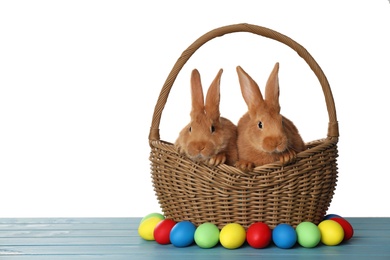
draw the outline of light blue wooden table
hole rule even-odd
[[[307,249],[297,245],[290,249],[281,249],[272,244],[264,249],[255,249],[246,244],[240,248],[232,250],[226,249],[220,245],[210,249],[201,249],[195,244],[185,248],[178,248],[172,245],[161,245],[154,241],[146,241],[139,237],[137,230],[141,218],[38,218],[34,219],[18,218],[7,219],[3,218],[0,222],[0,259],[20,260],[25,259],[108,259],[112,260],[123,259],[161,259],[165,260],[178,259],[295,259],[354,259],[390,259],[390,218],[345,218],[353,225],[355,232],[354,237],[348,242],[335,246],[326,246],[321,244],[314,248]]]

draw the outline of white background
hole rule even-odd
[[[182,52],[201,35],[220,26],[244,22],[268,27],[290,37],[305,47],[321,66],[330,83],[335,100],[340,129],[338,185],[329,212],[345,216],[390,216],[388,179],[390,174],[389,166],[388,93],[390,85],[390,4],[388,0],[300,1],[155,1],[0,1],[0,217],[121,217],[142,216],[160,210],[151,184],[148,137],[154,106],[165,79]],[[235,66],[240,65],[257,81],[262,88],[275,62],[280,61],[280,84],[282,113],[294,121],[306,142],[326,137],[328,120],[326,108],[319,83],[306,63],[290,48],[278,42],[251,34],[237,33],[213,40],[197,51],[183,68],[172,89],[161,122],[161,139],[173,142],[179,131],[189,120],[189,77],[191,69],[198,68],[206,89],[220,67],[224,69],[221,86],[221,114],[236,122],[247,108],[240,94]]]

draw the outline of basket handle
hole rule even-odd
[[[198,49],[204,44],[214,38],[222,36],[226,34],[238,32],[247,32],[252,33],[278,41],[288,46],[297,52],[300,57],[303,58],[317,77],[322,87],[323,92],[327,108],[329,119],[327,136],[330,138],[339,136],[338,124],[333,96],[327,79],[323,72],[317,63],[304,47],[288,37],[271,29],[255,25],[244,23],[236,24],[220,27],[210,31],[199,38],[194,42],[184,51],[175,64],[167,78],[162,88],[155,107],[150,130],[149,137],[149,141],[160,140],[159,128],[162,112],[166,104],[169,93],[178,74],[184,65],[195,52]]]

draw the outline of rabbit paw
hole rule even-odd
[[[279,159],[282,164],[285,165],[289,164],[294,162],[296,158],[296,154],[297,155],[295,151],[291,149],[287,149],[287,150],[280,154],[280,158]]]
[[[256,167],[255,166],[253,162],[251,162],[244,160],[240,160],[235,163],[235,167],[236,167],[243,171],[243,172],[247,172],[254,171],[252,170]]]
[[[176,145],[175,143],[174,147],[178,154],[183,155],[184,153],[184,152],[181,146],[180,145]]]
[[[225,163],[226,159],[226,157],[225,153],[222,153],[218,154],[212,157],[206,162],[208,165],[213,167]]]

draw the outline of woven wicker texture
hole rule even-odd
[[[304,221],[309,221],[318,224],[326,213],[333,197],[337,180],[337,161],[338,125],[333,97],[328,81],[322,70],[305,48],[285,35],[264,27],[244,23],[225,26],[213,30],[200,37],[184,51],[175,64],[165,82],[156,103],[149,135],[151,170],[152,182],[157,198],[165,217],[178,221],[188,220],[197,225],[207,222],[212,222],[221,228],[228,223],[234,222],[242,225],[246,228],[251,224],[258,221],[266,222],[272,228],[281,223],[287,223],[295,226]],[[245,173],[234,167],[223,165],[213,168],[203,164],[194,163],[189,159],[180,155],[176,152],[172,143],[160,139],[159,131],[160,119],[170,91],[178,74],[191,55],[204,44],[214,38],[236,32],[246,32],[255,34],[275,40],[285,44],[295,51],[303,58],[317,77],[323,90],[329,118],[327,136],[322,139],[306,143],[306,150],[298,154],[295,162],[285,166],[278,162],[255,168],[253,172]]]

